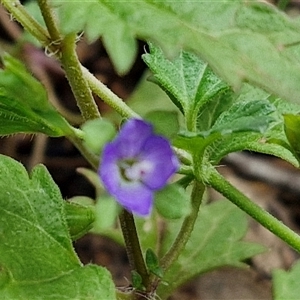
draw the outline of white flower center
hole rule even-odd
[[[125,161],[120,165],[121,169],[121,173],[125,179],[125,180],[132,181],[142,181],[144,175],[152,171],[153,165],[148,161],[143,160],[145,161],[138,161],[132,162],[130,163]]]

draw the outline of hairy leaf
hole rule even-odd
[[[0,131],[0,136],[12,134],[21,132],[26,133],[43,133],[47,135],[55,137],[74,134],[74,130],[58,112],[54,108],[48,101],[46,92],[44,88],[25,68],[23,64],[9,55],[5,55],[4,60],[5,69],[0,71],[0,120],[1,124]]]
[[[0,263],[1,269],[0,276],[3,280],[0,289],[0,298],[5,300],[30,299],[101,299],[115,299],[113,283],[109,274],[104,268],[91,265],[83,267],[73,249],[65,217],[65,206],[58,188],[44,166],[40,165],[35,168],[29,176],[23,166],[11,158],[0,155],[0,171],[1,175],[0,188]]]
[[[299,161],[300,155],[300,144],[299,140],[300,134],[300,115],[286,114],[284,117],[284,122],[285,132],[289,142],[294,152],[298,159]]]
[[[217,164],[223,157],[232,152],[247,150],[268,154],[281,158],[298,167],[299,163],[295,155],[295,153],[292,149],[286,136],[284,125],[284,119],[283,114],[300,113],[300,106],[272,96],[262,90],[249,85],[244,85],[238,96],[237,101],[247,102],[248,101],[263,101],[267,102],[277,110],[272,113],[273,121],[263,133],[255,132],[234,133],[234,134],[226,136],[214,142],[209,149],[211,161]]]
[[[163,279],[169,285],[161,285],[158,290],[158,295],[163,298],[170,294],[172,290],[197,275],[206,272],[220,266],[229,265],[240,267],[244,265],[242,261],[264,251],[264,247],[260,245],[241,241],[247,230],[247,222],[246,215],[234,205],[227,201],[217,201],[219,202],[205,206],[201,209],[200,214],[190,238],[185,248],[171,268],[167,270]],[[181,222],[170,222],[167,226],[167,232],[165,242],[163,246],[164,251],[169,248],[175,238]]]
[[[165,187],[161,190],[156,192],[155,197],[155,201],[154,203],[156,208],[160,215],[167,219],[178,219],[184,217],[190,213],[190,204],[188,195],[184,189],[180,185],[176,184],[170,184]]]
[[[274,300],[284,300],[288,299],[291,300],[295,300],[299,299],[300,289],[299,283],[300,271],[300,262],[298,261],[290,270],[286,272],[286,271],[278,269],[273,272],[273,288]]]
[[[300,86],[300,55],[299,46],[300,36],[299,23],[278,10],[272,5],[259,1],[228,0],[224,1],[192,1],[148,0],[126,1],[94,0],[74,1],[52,0],[53,5],[57,7],[61,27],[65,33],[85,31],[91,40],[101,36],[105,39],[110,39],[108,50],[112,58],[116,49],[134,49],[133,38],[155,41],[169,53],[173,53],[182,47],[199,54],[218,74],[235,88],[239,88],[244,80],[257,85],[283,98],[299,102]],[[132,56],[128,55],[124,63],[128,69],[133,62]],[[119,60],[124,56],[120,54]]]
[[[245,137],[252,136],[256,133],[260,133],[259,137],[261,137],[263,132],[269,127],[269,125],[274,119],[271,115],[276,108],[266,100],[248,101],[241,101],[235,102],[230,108],[219,115],[214,124],[209,130],[192,133],[190,132],[183,132],[175,141],[175,146],[185,149],[191,152],[201,152],[210,146],[208,150],[211,156],[219,156],[219,159],[230,152],[232,152],[246,149],[246,141],[244,137],[239,144],[239,149],[235,149],[231,145],[232,140],[241,135]],[[212,161],[216,159],[210,157]],[[224,151],[226,148],[228,152]]]
[[[69,232],[72,240],[76,240],[88,233],[91,228],[93,227],[93,223],[95,220],[95,212],[91,206],[86,205],[82,205],[73,201],[65,201],[64,205],[66,206],[64,208]]]
[[[181,51],[179,55],[175,60],[171,61],[164,56],[162,50],[150,44],[150,53],[142,56],[144,60],[153,73],[152,81],[156,83],[169,95],[171,99],[185,115],[187,122],[196,120],[200,109],[204,105],[230,90],[228,86],[212,72],[208,65],[195,55],[189,52]]]

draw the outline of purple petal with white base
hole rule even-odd
[[[173,152],[168,141],[164,138],[160,136],[151,136],[145,142],[141,156],[143,161],[144,160],[152,164],[153,168],[143,176],[143,182],[150,188],[154,190],[158,190],[165,186],[168,179],[178,170],[179,166],[179,162],[176,156]]]
[[[155,134],[151,125],[141,120],[135,119],[131,119],[122,127],[117,137],[112,142],[107,144],[104,149],[102,155],[102,162],[98,172],[106,189],[124,208],[133,213],[142,216],[150,215],[153,203],[154,192],[164,187],[169,179],[179,168],[179,162],[171,147],[170,143],[164,138]]]

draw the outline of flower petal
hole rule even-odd
[[[179,167],[179,162],[168,141],[164,138],[153,133],[152,125],[141,120],[135,119],[130,119],[121,129],[118,136],[104,147],[102,155],[102,162],[99,168],[98,172],[106,189],[124,208],[133,213],[142,216],[146,216],[150,214],[153,203],[153,192],[163,187],[167,182],[171,175],[173,175]]]
[[[108,191],[108,192],[112,194],[116,192],[115,191],[119,189],[120,183],[122,179],[121,178],[120,171],[118,166],[119,156],[118,149],[118,145],[113,142],[106,145],[103,150],[102,157],[102,162],[98,171],[98,173],[105,187]]]
[[[162,188],[167,182],[170,177],[177,171],[179,167],[179,163],[178,159],[174,153],[168,141],[164,138],[160,136],[150,136],[144,144],[141,159],[146,161],[153,166],[150,171],[144,174],[142,181],[151,189],[156,190]]]
[[[149,215],[152,209],[153,199],[153,192],[148,188],[141,183],[127,183],[121,185],[119,190],[114,193],[113,195],[120,204],[129,211],[136,215],[145,216]]]
[[[131,119],[125,123],[121,129],[118,136],[114,141],[118,146],[118,151],[122,158],[132,158],[139,154],[143,145],[149,136],[153,135],[153,129],[151,124],[138,119]]]

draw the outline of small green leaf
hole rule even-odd
[[[142,278],[140,274],[134,270],[132,270],[131,273],[132,280],[132,284],[133,288],[137,289],[138,290],[143,290],[145,289],[144,285],[143,287]]]
[[[190,132],[183,132],[175,139],[174,144],[176,146],[194,153],[199,152],[203,152],[209,145],[212,148],[208,150],[210,154],[215,156],[221,153],[225,153],[224,149],[226,149],[226,154],[235,151],[244,150],[243,147],[246,147],[246,143],[249,139],[244,139],[239,145],[239,149],[228,146],[234,139],[242,133],[246,137],[255,135],[257,141],[262,136],[262,132],[267,130],[271,122],[273,122],[274,118],[271,114],[275,111],[275,107],[266,100],[258,100],[256,101],[248,101],[236,102],[227,110],[222,113],[217,119],[211,129],[204,131],[199,131],[194,133]],[[224,156],[218,155],[221,159]],[[256,135],[257,131],[261,135]]]
[[[94,223],[93,232],[101,233],[104,230],[111,228],[116,223],[117,217],[120,211],[120,208],[115,200],[111,197],[106,195],[101,195],[103,196],[98,197],[96,201],[95,210],[96,218]]]
[[[75,134],[76,130],[69,125],[66,121],[51,105],[48,101],[46,92],[42,85],[26,70],[23,64],[9,55],[5,55],[3,59],[5,70],[0,70],[0,120],[1,124],[0,131],[0,135],[7,135],[21,132],[26,133],[43,133],[49,136],[56,137]]]
[[[92,265],[83,267],[73,248],[65,216],[65,203],[57,186],[44,166],[40,165],[34,168],[30,175],[20,163],[8,157],[0,155],[0,254],[0,298],[4,300],[17,300],[30,299],[34,300],[69,299],[104,299],[115,300],[114,284],[109,273],[105,268]]]
[[[148,270],[152,273],[160,278],[164,277],[163,276],[163,271],[161,267],[159,265],[159,261],[155,253],[149,247],[146,252],[146,259],[145,259]]]
[[[103,119],[94,119],[96,120],[92,120],[88,121],[81,126],[81,128],[84,134],[84,141],[85,143],[94,153],[99,154],[106,143],[110,141],[115,136],[116,132],[115,128],[113,124],[107,120]]]
[[[276,156],[285,160],[297,167],[299,164],[290,146],[284,131],[284,122],[282,114],[288,114],[300,112],[300,106],[275,97],[258,88],[245,84],[237,96],[235,106],[239,103],[252,103],[256,100],[264,105],[265,101],[267,110],[269,106],[267,103],[271,104],[270,111],[275,108],[276,110],[268,115],[266,110],[265,112],[267,118],[272,117],[274,121],[270,123],[267,129],[262,134],[258,131],[236,132],[230,135],[226,135],[212,143],[208,150],[209,152],[210,161],[215,164],[218,164],[223,157],[232,152],[246,150],[258,152]],[[264,119],[263,112],[260,116],[258,110],[255,114],[260,118],[260,120]],[[259,128],[260,123],[254,125]],[[228,124],[234,124],[229,121]],[[239,114],[237,110],[237,117]]]
[[[169,98],[163,90],[157,85],[149,81],[148,78],[151,73],[148,69],[143,75],[140,81],[135,89],[126,102],[133,110],[143,117],[149,113],[153,111],[169,111],[174,112],[174,108],[178,114],[178,112]]]
[[[58,14],[63,33],[77,32],[84,31],[89,42],[93,42],[101,36],[109,56],[111,59],[117,72],[122,75],[128,72],[132,66],[136,58],[138,48],[136,39],[130,26],[122,20],[104,4],[99,1],[81,1],[81,4],[71,1],[69,2],[55,0],[51,1],[58,7]],[[99,13],[101,13],[101,17],[99,17]]]
[[[167,185],[167,186],[155,194],[155,206],[160,215],[167,219],[177,219],[181,218],[186,215],[190,212],[190,204],[188,195],[182,187],[176,184]]]
[[[150,53],[142,56],[144,60],[153,73],[152,81],[158,84],[170,97],[176,106],[184,113],[186,117],[192,120],[196,120],[200,108],[208,102],[229,90],[229,87],[220,79],[214,74],[207,64],[202,61],[199,57],[194,54],[184,51],[180,52],[179,56],[175,60],[171,61],[164,56],[162,50],[149,43]]]
[[[93,226],[93,223],[95,219],[95,213],[94,209],[90,206],[84,206],[77,203],[72,202],[68,201],[65,201],[65,209],[66,219],[69,231],[71,238],[73,241],[78,239],[88,233]]]
[[[150,217],[148,218],[143,218],[135,217],[135,221],[139,238],[140,240],[141,247],[143,252],[146,252],[148,248],[155,249],[158,247],[160,236],[160,222],[161,222],[160,218],[157,213],[152,213]]]
[[[284,127],[287,138],[299,161],[300,157],[300,116],[298,115],[287,114],[285,115],[284,116]]]
[[[129,26],[125,23],[119,24],[116,22],[111,22],[103,34],[103,43],[115,68],[119,75],[123,75],[127,73],[131,68],[133,64],[136,59],[137,53],[137,42],[132,33]]]
[[[170,139],[171,139],[178,133],[179,129],[179,125],[178,116],[177,112],[167,111],[152,111],[145,115],[144,120],[148,121],[154,125],[155,132],[160,135],[162,135]]]
[[[255,101],[239,101],[233,104],[229,109],[222,113],[211,128],[212,132],[220,131],[223,135],[228,133],[248,131],[263,133],[267,129],[269,125],[275,119],[271,115],[275,110],[275,108],[269,101],[265,100],[257,100]]]
[[[241,132],[242,133],[235,133],[234,135],[228,136],[218,140],[211,145],[207,151],[209,151],[210,161],[214,164],[218,164],[223,157],[232,152],[236,152],[246,150],[267,154],[276,156],[283,159],[287,161],[296,167],[300,164],[290,150],[283,146],[278,144],[272,143],[268,143],[265,136],[255,132],[249,132],[245,133]]]
[[[257,244],[241,241],[247,230],[247,215],[230,202],[225,200],[216,202],[202,207],[191,236],[186,246],[170,269],[168,269],[162,279],[170,284],[166,286],[161,285],[158,290],[158,296],[165,298],[175,289],[195,276],[209,271],[221,266],[228,265],[239,267],[244,266],[243,260],[265,251],[264,247]],[[167,251],[175,239],[182,222],[174,221],[168,223],[163,246],[164,251]]]
[[[273,272],[273,288],[274,300],[299,300],[300,290],[299,280],[300,276],[300,263],[298,260],[289,271],[286,271],[278,269],[274,271]]]

